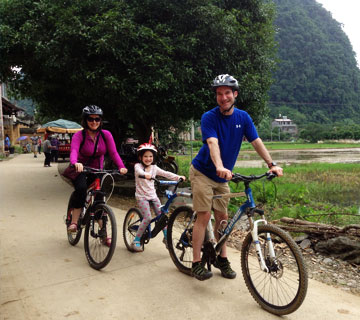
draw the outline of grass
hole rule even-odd
[[[268,214],[269,220],[279,219],[283,216],[342,226],[351,223],[360,224],[360,201],[359,197],[360,181],[360,166],[357,164],[341,164],[313,163],[311,164],[296,164],[284,168],[284,177],[277,178],[270,182],[266,180],[257,181],[251,184],[255,201],[259,206],[264,208]],[[190,156],[178,156],[176,160],[179,165],[179,174],[184,175],[188,177],[190,162]],[[233,172],[239,172],[246,175],[257,174],[265,173],[266,168],[235,168]],[[231,201],[229,210],[234,212],[239,204],[245,199],[236,199]],[[236,185],[230,182],[231,192],[243,191],[243,184]]]
[[[293,142],[295,143],[287,142],[269,142],[263,141],[268,150],[283,150],[306,149],[321,149],[354,148],[360,148],[360,143],[336,143],[332,142],[316,143],[303,143]],[[193,141],[193,151],[194,153],[198,152],[202,144],[202,141]],[[241,149],[243,151],[254,150],[251,144],[247,142],[243,142]],[[188,141],[186,144],[187,151],[191,149],[191,145]]]

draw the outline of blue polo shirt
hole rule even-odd
[[[193,159],[192,164],[196,169],[211,179],[218,182],[226,182],[226,180],[218,177],[216,174],[216,169],[210,156],[210,151],[206,141],[208,138],[213,137],[218,139],[221,157],[224,167],[232,171],[237,159],[244,136],[250,142],[258,138],[258,134],[251,118],[247,112],[234,108],[234,111],[232,115],[226,116],[222,115],[218,107],[217,107],[203,114],[201,121],[201,125],[203,145],[195,158]]]

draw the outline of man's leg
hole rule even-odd
[[[219,235],[217,231],[218,231],[221,225],[221,221],[226,221],[228,220],[228,216],[227,213],[221,212],[217,210],[214,210],[215,224],[214,231],[216,240],[218,241],[219,239]],[[220,255],[222,257],[226,258],[227,256],[226,243],[225,243],[222,248]]]
[[[205,236],[205,231],[209,220],[211,216],[210,212],[197,212],[197,216],[193,229],[192,239],[193,247],[193,262],[197,262],[201,261],[201,249]]]

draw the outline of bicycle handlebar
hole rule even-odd
[[[175,181],[169,180],[171,181],[167,180],[160,180],[154,177],[150,177],[152,178],[149,180],[153,180],[157,183],[161,185],[177,185],[185,180],[182,179],[181,177],[179,180]],[[137,177],[144,179],[146,179],[144,175],[140,175]]]
[[[108,173],[113,175],[117,174],[121,175],[122,174],[118,171],[120,170],[112,170],[98,169],[86,166],[83,166],[83,172],[88,173]],[[71,167],[75,167],[75,165],[71,165]]]
[[[271,180],[276,177],[277,177],[277,174],[273,172],[266,172],[266,173],[259,175],[249,175],[251,176],[242,175],[238,173],[234,173],[232,177],[231,181],[236,183],[241,182],[250,182],[261,179],[261,178],[266,177],[267,180]]]

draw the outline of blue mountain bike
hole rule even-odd
[[[216,259],[234,228],[235,224],[245,214],[248,218],[250,229],[243,242],[241,252],[241,263],[242,273],[247,287],[253,297],[260,306],[269,312],[278,315],[285,315],[293,312],[299,308],[306,296],[308,280],[306,267],[300,250],[298,246],[288,233],[276,226],[267,223],[264,212],[256,207],[250,187],[250,182],[266,177],[270,180],[276,176],[272,173],[266,173],[258,176],[246,176],[239,174],[234,174],[231,181],[238,183],[243,181],[245,188],[245,192],[216,195],[212,198],[220,198],[242,196],[246,196],[247,200],[239,207],[233,218],[228,221],[222,221],[219,230],[215,230],[218,234],[218,241],[215,240],[212,224],[210,219],[205,235],[205,239],[202,249],[202,263],[210,270]],[[196,219],[196,214],[190,207],[178,207],[171,215],[168,224],[167,239],[170,256],[178,269],[185,274],[191,275],[191,270],[193,254],[192,241],[193,226]],[[259,219],[254,219],[258,215]]]
[[[165,190],[165,195],[168,199],[165,205],[161,206],[161,214],[153,218],[145,231],[142,236],[140,242],[143,249],[145,245],[149,243],[150,239],[154,238],[161,231],[167,226],[169,218],[168,219],[169,210],[170,206],[176,197],[191,197],[191,193],[183,192],[177,192],[178,185],[184,180],[180,178],[178,181],[159,180],[155,178],[151,178],[156,182],[158,189],[162,186],[175,186],[173,191],[169,190]],[[129,209],[125,217],[123,225],[123,235],[124,241],[126,246],[129,251],[133,251],[131,245],[134,240],[135,236],[143,218],[141,213],[138,208],[133,207]],[[144,176],[140,176],[140,178],[145,178]]]

